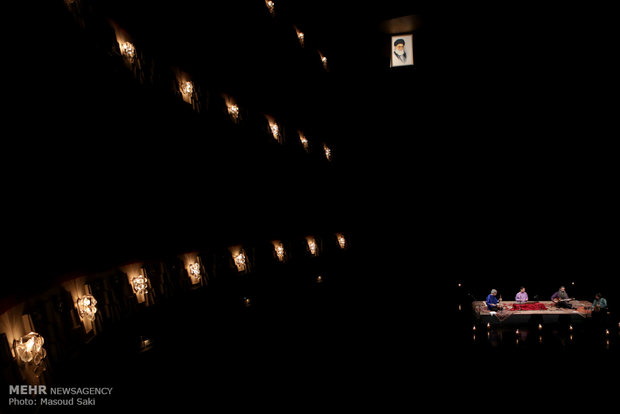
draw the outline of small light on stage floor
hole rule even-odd
[[[520,333],[519,329],[516,329],[515,334],[517,335],[521,334]]]
[[[542,330],[543,327],[542,324],[538,324],[538,329],[541,330]]]
[[[472,329],[474,331],[476,331],[476,326],[474,325]]]
[[[609,328],[608,330],[607,328],[605,332],[608,337],[610,334]]]
[[[243,301],[245,307],[249,307],[251,306],[251,302],[250,298],[245,297],[244,296]]]
[[[574,330],[572,329],[574,329],[572,325],[573,324],[569,325],[569,330],[572,331]]]
[[[318,277],[317,275],[316,282],[317,283],[322,283],[323,279],[321,275],[319,275]]]
[[[487,325],[487,329],[490,329],[490,323],[487,323],[486,327]]]

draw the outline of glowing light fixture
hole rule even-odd
[[[285,261],[285,252],[284,247],[282,242],[278,240],[273,240],[272,243],[274,247],[274,252],[278,261],[283,262]]]
[[[274,122],[275,123],[270,123],[270,129],[272,134],[275,140],[276,139],[278,142],[280,139],[280,130],[278,124]]]
[[[274,1],[270,0],[266,0],[265,3],[268,9],[270,14],[273,16],[275,16],[275,5]]]
[[[328,68],[327,63],[327,57],[325,56],[319,51],[318,53],[319,53],[322,64],[325,70],[329,69]]]
[[[183,101],[187,103],[191,104],[193,103],[193,99],[195,88],[193,82],[189,80],[180,80],[179,83],[179,89],[182,96]]]
[[[128,59],[129,61],[133,61],[134,57],[135,59],[136,53],[135,47],[131,42],[125,41],[124,41],[119,44],[121,55]]]
[[[44,338],[36,332],[30,332],[30,333],[19,338],[14,344],[15,351],[18,358],[25,363],[33,363],[38,366],[46,356],[46,351],[43,347],[44,342]]]
[[[239,109],[238,105],[234,104],[232,104],[227,106],[228,112],[229,115],[234,122],[238,122],[239,116]]]
[[[298,131],[300,141],[302,146],[307,153],[309,150],[309,141],[301,131]]]
[[[143,274],[139,274],[139,275],[132,278],[131,282],[133,289],[136,294],[144,294],[148,293],[148,280]]]
[[[318,256],[318,246],[316,241],[314,237],[310,236],[306,237],[306,238],[308,249],[311,255],[316,256]]]
[[[190,81],[185,81],[182,85],[181,92],[185,94],[191,95],[192,94],[194,89],[193,87],[193,83]]]
[[[323,279],[321,275],[318,275],[316,278],[316,283],[322,283],[323,281]]]
[[[342,233],[338,233],[336,234],[338,243],[341,249],[344,249],[346,246],[346,240],[343,234]]]
[[[247,271],[247,258],[245,253],[242,248],[238,247],[237,247],[229,249],[231,250],[231,254],[235,265],[238,271],[241,272]]]
[[[332,152],[330,148],[325,144],[323,144],[323,148],[325,156],[328,161],[331,161],[331,154]]]
[[[243,301],[245,307],[249,307],[251,306],[251,302],[250,298],[246,297],[245,298],[244,296]]]
[[[95,319],[96,314],[97,310],[96,306],[97,302],[95,298],[91,295],[86,295],[77,299],[77,304],[78,312],[81,318],[92,321]]]
[[[201,274],[200,267],[199,263],[195,262],[196,263],[193,263],[188,266],[189,270],[189,273],[192,284],[199,284],[201,280]]]
[[[304,47],[304,44],[305,36],[303,32],[298,29],[300,28],[295,27],[296,32],[297,36],[298,39],[301,46]]]

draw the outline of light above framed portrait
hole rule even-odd
[[[391,56],[390,67],[409,66],[413,65],[413,34],[402,34],[400,35],[393,35],[391,38]]]

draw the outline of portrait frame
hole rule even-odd
[[[409,33],[404,34],[392,35],[391,38],[390,67],[414,66],[413,45],[413,34]],[[396,56],[397,48],[395,44],[398,41],[405,41],[402,50],[404,53],[405,60],[403,62]]]

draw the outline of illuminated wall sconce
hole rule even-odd
[[[233,122],[238,123],[239,119],[239,109],[238,105],[233,103],[229,104],[227,102],[227,110],[230,117]]]
[[[299,139],[302,146],[306,152],[309,152],[309,142],[308,140],[303,133],[304,132],[298,131]]]
[[[135,46],[131,40],[132,40],[128,33],[115,22],[110,20],[110,23],[113,28],[115,32],[116,38],[121,56],[125,59],[126,62],[132,64],[136,62],[137,58],[137,54]]]
[[[133,62],[136,56],[136,52],[135,47],[131,42],[119,42],[119,46],[120,50],[122,56],[128,60],[129,62]]]
[[[239,272],[243,272],[248,271],[248,266],[247,257],[244,250],[239,246],[228,248],[231,252],[232,258],[236,267]]]
[[[272,116],[266,115],[265,115],[267,119],[269,126],[269,130],[274,139],[278,142],[281,143],[283,142],[283,133],[281,128]]]
[[[87,320],[94,321],[96,314],[97,310],[96,306],[97,302],[95,298],[91,295],[86,295],[77,299],[77,303],[78,313],[82,319]]]
[[[272,243],[274,247],[274,253],[276,257],[279,262],[284,262],[286,259],[286,254],[283,243],[279,240],[273,240]]]
[[[275,2],[271,0],[266,0],[265,3],[268,9],[270,14],[275,17]]]
[[[346,239],[344,235],[341,233],[337,233],[336,235],[338,243],[341,249],[345,249],[347,245]]]
[[[305,37],[304,33],[297,27],[295,25],[296,34],[299,41],[301,47],[304,47],[304,43]]]
[[[316,278],[316,283],[322,283],[323,281],[323,277],[320,275],[319,274]]]
[[[327,62],[327,58],[319,51],[320,59],[322,63],[324,69],[327,70],[328,70]]]
[[[315,238],[311,236],[307,236],[306,238],[308,249],[308,250],[312,256],[318,256],[319,252],[318,247],[318,245]]]
[[[323,148],[325,157],[328,161],[331,161],[332,159],[332,152],[330,148],[325,144],[323,144]]]
[[[46,351],[43,347],[44,342],[44,338],[36,332],[30,332],[30,333],[21,337],[14,342],[15,353],[20,360],[25,363],[32,363],[38,366],[46,356]]]
[[[181,81],[179,84],[179,89],[181,93],[183,100],[187,103],[191,104],[193,100],[194,88],[193,82],[192,82],[188,80],[184,80],[186,81]]]
[[[200,284],[201,282],[202,277],[199,263],[196,262],[194,263],[189,264],[188,269],[189,274],[190,278],[192,284]]]
[[[131,283],[133,290],[136,295],[143,295],[148,293],[148,279],[142,274],[137,275],[139,276],[134,277],[131,279]]]
[[[250,298],[246,297],[243,298],[243,303],[245,307],[249,307],[251,306],[251,302]]]

